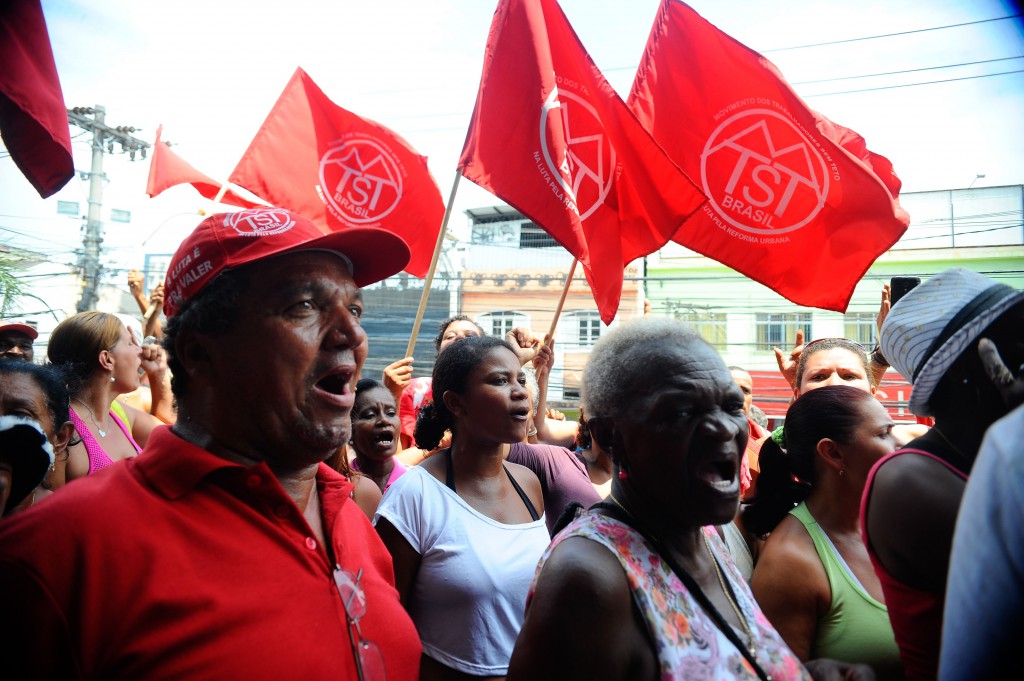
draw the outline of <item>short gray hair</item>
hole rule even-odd
[[[683,322],[667,318],[648,317],[636,319],[623,323],[600,338],[588,359],[584,372],[582,386],[582,400],[588,418],[612,416],[622,408],[629,396],[645,389],[650,377],[645,369],[651,365],[651,360],[662,352],[664,346],[682,346],[698,342],[708,345],[706,341],[691,327]]]

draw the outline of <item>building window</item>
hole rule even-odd
[[[601,330],[601,322],[597,313],[590,315],[577,315],[577,341],[580,346],[591,346],[595,344],[600,336]]]
[[[868,348],[873,347],[875,343],[876,327],[876,313],[872,312],[853,312],[844,315],[844,337],[854,341]]]
[[[599,313],[595,311],[571,312],[563,315],[563,320],[558,323],[558,343],[567,350],[574,351],[592,347],[600,337],[605,327],[601,322]]]
[[[520,248],[540,248],[555,247],[559,246],[558,242],[549,234],[533,222],[523,222],[520,226]]]
[[[693,328],[711,345],[719,349],[724,349],[727,343],[727,315],[723,313],[712,312],[705,308],[698,308],[691,305],[685,305],[669,302],[668,307],[674,318],[684,322]]]
[[[787,348],[792,346],[798,330],[803,330],[805,342],[813,339],[811,332],[811,313],[765,314],[756,314],[757,340],[757,349],[764,350],[769,350],[774,347]]]
[[[529,327],[529,316],[513,311],[500,311],[486,314],[477,318],[477,323],[492,336],[501,337],[516,327]]]

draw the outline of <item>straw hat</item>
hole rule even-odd
[[[893,306],[881,329],[880,340],[882,352],[894,368],[912,383],[913,389],[909,403],[910,410],[919,417],[932,415],[928,402],[941,378],[963,351],[974,342],[989,325],[1013,305],[1024,299],[1024,293],[972,271],[960,268],[953,268],[941,272],[911,290]]]

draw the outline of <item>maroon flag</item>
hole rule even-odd
[[[887,159],[869,151],[861,136],[811,111],[768,60],[721,32],[681,1],[663,0],[629,98],[630,106],[666,151],[692,178],[698,178],[708,199],[702,210],[676,233],[672,240],[725,264],[774,290],[798,304],[845,312],[855,286],[869,266],[904,234],[910,219],[897,202],[900,183]]]
[[[495,13],[486,49],[483,72],[475,109],[459,164],[462,175],[509,203],[544,229],[581,261],[603,321],[610,324],[618,309],[625,265],[662,247],[705,199],[695,185],[663,152],[592,62],[555,0],[501,0]]]
[[[74,169],[67,113],[40,0],[6,0],[0,4],[0,134],[16,165],[43,198],[49,197],[61,189],[74,175]]]
[[[407,242],[413,255],[405,271],[419,278],[427,275],[444,213],[444,204],[425,160],[405,140],[384,126],[350,112],[333,103],[300,67],[294,74],[229,179],[275,205],[290,209],[308,218],[325,231],[357,227],[376,227],[395,232]]]
[[[181,184],[190,184],[203,196],[212,201],[219,195],[222,185],[194,168],[170,149],[169,145],[161,140],[162,126],[159,125],[154,143],[146,191],[148,196],[155,197],[169,187]],[[220,197],[220,202],[246,208],[258,207],[262,205],[247,200],[228,190]]]

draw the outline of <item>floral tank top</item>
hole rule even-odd
[[[555,546],[570,537],[583,537],[604,546],[616,556],[626,574],[634,602],[645,619],[649,633],[656,646],[660,669],[660,678],[664,680],[713,681],[725,680],[758,681],[757,673],[742,654],[716,624],[653,548],[632,528],[612,518],[594,513],[584,513],[555,537],[542,557],[537,570],[539,574]],[[747,584],[729,557],[728,550],[713,528],[704,528],[725,576],[729,581],[743,615],[754,635],[753,648],[757,662],[773,681],[810,681],[810,676],[758,607]],[[531,599],[536,583],[536,575],[528,595]]]

